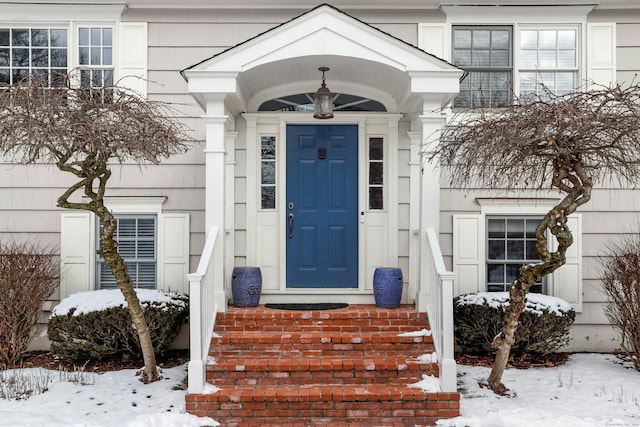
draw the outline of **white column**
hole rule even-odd
[[[418,131],[409,131],[407,134],[410,140],[410,158],[409,162],[410,172],[410,194],[409,229],[410,233],[409,238],[409,273],[410,281],[408,289],[409,300],[417,300],[418,286],[421,278],[420,273],[420,210],[421,206],[420,202],[421,176],[421,159],[420,154],[422,133]]]
[[[420,224],[418,236],[420,244],[427,244],[426,233],[428,228],[433,228],[438,236],[439,234],[440,206],[440,171],[436,160],[429,161],[432,152],[438,142],[440,131],[445,126],[445,117],[438,112],[426,113],[418,118],[421,124],[420,153],[420,160],[422,171],[420,186]],[[438,296],[431,292],[429,280],[433,279],[429,268],[432,264],[431,260],[422,260],[429,252],[427,248],[421,247],[420,252],[421,260],[419,264],[420,271],[419,276],[421,281],[417,293],[416,307],[421,311],[426,311],[429,303],[440,303],[430,300]],[[440,110],[424,108],[424,111],[438,111]]]
[[[226,158],[225,163],[226,167],[225,184],[225,239],[225,271],[224,276],[225,290],[227,295],[229,295],[232,272],[234,266],[235,258],[234,234],[235,228],[235,168],[236,164],[235,153],[235,143],[239,132],[226,132]]]
[[[203,117],[206,131],[205,164],[206,169],[205,176],[205,230],[209,230],[212,226],[216,226],[220,231],[213,255],[214,263],[214,303],[220,312],[226,311],[227,301],[227,295],[225,289],[225,273],[224,258],[226,237],[225,228],[225,207],[227,200],[225,196],[226,190],[225,174],[226,170],[226,152],[225,145],[227,136],[225,130],[225,125],[228,119],[224,112],[224,100],[222,96],[218,99],[207,101],[207,114]]]
[[[421,153],[422,172],[421,189],[421,227],[423,232],[427,228],[432,227],[439,233],[440,201],[440,170],[437,163],[437,159],[429,161],[431,154],[438,142],[440,135],[440,130],[445,126],[445,117],[437,113],[430,115],[423,115],[419,117],[422,124]]]

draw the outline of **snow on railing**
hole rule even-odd
[[[211,338],[217,311],[214,301],[214,255],[218,232],[218,227],[212,227],[209,231],[196,272],[188,274],[190,305],[190,360],[188,366],[188,393],[193,394],[203,393],[206,380],[205,373]]]
[[[422,259],[424,276],[421,276],[417,307],[419,311],[427,311],[431,327],[433,340],[439,360],[440,382],[441,392],[456,392],[456,365],[454,354],[453,307],[453,293],[455,274],[446,270],[435,229],[427,228],[422,246],[423,250],[423,255]]]

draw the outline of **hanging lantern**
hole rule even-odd
[[[324,73],[330,69],[327,67],[320,67],[318,70],[322,72],[322,85],[317,91],[314,96],[314,118],[319,119],[329,119],[334,117],[333,110],[333,95],[330,91],[326,86],[325,81],[325,77]]]

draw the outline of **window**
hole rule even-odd
[[[571,29],[559,29],[531,30],[527,29],[520,32],[520,96],[531,94],[543,95],[542,91],[543,87],[554,94],[559,95],[570,92],[576,87],[577,73],[577,30]]]
[[[293,111],[304,112],[314,112],[314,93],[301,93],[275,98],[264,102],[259,106],[258,111],[272,111],[289,112]],[[377,101],[355,95],[338,93],[334,93],[334,111],[362,111],[383,112],[387,111],[384,105]]]
[[[61,82],[59,76],[67,73],[68,68],[67,35],[67,29],[45,28],[0,28],[0,84],[17,84],[29,74],[40,76],[48,86],[59,86]]]
[[[81,68],[80,73],[81,84],[83,87],[100,88],[113,85],[114,81],[113,50],[113,29],[110,27],[80,27],[78,30],[78,52],[79,64]]]
[[[526,264],[540,262],[536,248],[536,240],[535,231],[542,218],[536,217],[487,217],[487,291],[496,292],[508,291],[510,285],[518,276],[520,267]],[[543,292],[543,282],[537,283],[531,288],[531,292]]]
[[[368,157],[369,161],[368,176],[369,174],[368,185],[369,209],[372,210],[382,210],[384,207],[383,201],[384,175],[384,149],[383,138],[379,137],[369,138]]]
[[[512,28],[507,26],[499,27],[481,27],[460,26],[453,28],[453,63],[466,70],[469,74],[461,83],[459,95],[454,99],[454,107],[503,107],[508,105],[511,97],[512,77]]]
[[[276,136],[261,136],[261,209],[276,209]]]
[[[29,75],[39,76],[47,86],[62,86],[65,82],[62,76],[66,76],[71,69],[80,68],[80,84],[85,87],[100,88],[114,84],[114,59],[113,26],[90,27],[82,26],[77,28],[76,37],[69,37],[70,32],[68,28],[0,28],[0,84],[12,85],[18,83]],[[69,63],[69,51],[77,48],[77,63]],[[70,46],[70,39],[77,39],[77,47]]]
[[[156,288],[157,281],[156,276],[156,243],[157,235],[156,216],[116,216],[117,228],[115,239],[118,243],[119,252],[127,264],[129,273],[135,288]],[[108,289],[118,287],[110,268],[106,266],[103,257],[97,256],[97,289]],[[101,246],[99,232],[96,233],[98,241],[96,245]]]
[[[521,27],[516,33],[515,41],[520,43],[514,48],[513,28],[509,26],[454,26],[453,31],[453,63],[470,73],[461,83],[460,92],[454,101],[454,107],[461,108],[485,107],[489,108],[506,107],[512,100],[512,91],[524,98],[531,95],[545,95],[545,90],[558,96],[575,90],[579,82],[578,65],[578,27],[552,28],[533,28]],[[514,66],[514,52],[517,48],[517,62]]]

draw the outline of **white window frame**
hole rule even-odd
[[[67,63],[66,67],[54,67],[50,66],[44,67],[34,67],[30,58],[29,63],[29,69],[46,69],[50,73],[55,70],[58,70],[64,68],[67,74],[73,67],[73,65],[70,61],[70,49],[71,31],[68,26],[60,25],[55,23],[47,24],[38,23],[33,25],[27,24],[16,24],[0,22],[0,29],[7,29],[11,31],[16,30],[62,30],[66,30],[67,34],[67,44],[66,49],[67,59]],[[30,50],[39,47],[35,47],[30,45],[22,48]],[[13,68],[12,61],[9,59],[9,67],[10,73]],[[52,49],[59,48],[55,47],[47,46],[50,55]],[[17,67],[21,69],[25,67]],[[14,85],[17,82],[13,82]]]
[[[120,220],[130,220],[153,219],[153,257],[149,257],[132,259],[130,258],[125,258],[131,277],[134,288],[158,289],[158,215],[150,214],[115,214],[114,216],[118,224],[117,233],[120,231]],[[141,264],[150,264],[152,261],[154,268],[154,280],[153,287],[145,286],[141,286],[137,280],[138,274],[134,274],[133,267],[137,268]],[[117,285],[104,287],[102,277],[102,267],[105,263],[104,258],[97,254],[96,257],[96,272],[95,289],[112,289],[117,287]],[[96,219],[97,224],[95,245],[97,249],[101,246],[100,237],[100,231],[101,221]],[[126,240],[136,242],[136,246],[139,241],[148,241],[152,240],[148,238],[142,238],[137,234]],[[118,240],[117,234],[114,238]],[[124,242],[124,239],[118,242]]]
[[[76,78],[79,85],[81,83],[80,72],[88,70],[92,73],[96,70],[103,71],[109,70],[113,73],[112,75],[113,85],[117,80],[117,63],[118,47],[117,42],[118,38],[118,34],[116,22],[78,22],[73,25],[73,57],[73,69],[77,74]],[[98,28],[102,29],[109,28],[112,30],[112,42],[111,46],[112,50],[112,65],[107,65],[102,64],[94,65],[80,64],[80,56],[79,52],[80,48],[80,30],[85,28],[90,30]]]
[[[280,188],[279,181],[280,177],[278,173],[278,170],[280,162],[280,142],[279,135],[272,133],[265,133],[259,135],[258,142],[258,151],[259,155],[257,176],[258,178],[258,200],[257,205],[259,211],[272,212],[277,211],[279,206],[278,202],[280,198]],[[265,159],[262,155],[262,146],[263,138],[273,138],[275,146],[274,159]],[[263,163],[273,163],[274,167],[274,184],[266,184],[262,182],[262,169]],[[275,195],[274,206],[265,208],[262,203],[262,192],[263,188],[273,188]]]
[[[162,206],[166,199],[165,197],[105,197],[105,205],[112,214],[117,217],[134,217],[151,216],[155,217],[155,253],[156,275],[156,289],[158,289],[159,279],[159,232],[159,217],[162,212]],[[95,244],[93,254],[93,262],[95,266],[95,278],[93,284],[92,289],[100,289],[98,281],[99,274],[98,269],[99,259],[94,250],[98,248],[99,242],[99,236],[96,228],[94,239]],[[95,224],[99,225],[99,220],[96,218]]]
[[[502,266],[509,265],[516,265],[520,266],[532,262],[538,262],[537,251],[534,256],[527,259],[512,259],[508,258],[508,243],[504,259],[490,259],[489,253],[490,240],[499,241],[505,243],[516,240],[507,236],[499,239],[489,237],[489,221],[494,220],[507,221],[511,220],[522,221],[536,221],[539,223],[543,216],[541,215],[528,215],[501,214],[499,215],[485,215],[486,227],[485,239],[484,239],[486,255],[485,264],[487,269],[486,280],[487,291],[492,292],[489,288],[489,272],[488,270],[490,265],[498,265]],[[532,286],[531,293],[535,288],[540,287],[540,293],[548,295],[547,278],[543,278],[542,282]],[[503,287],[502,292],[507,291],[510,282],[501,284]],[[526,236],[522,239],[516,239],[519,241],[534,241],[531,238],[527,239]]]
[[[584,55],[584,45],[583,40],[585,36],[583,28],[580,24],[557,24],[551,25],[547,24],[543,25],[519,24],[514,29],[513,51],[514,55],[514,81],[514,92],[516,96],[521,96],[521,74],[535,72],[546,73],[544,72],[555,73],[569,71],[575,73],[574,90],[581,86],[584,79],[586,66],[583,61]],[[521,57],[522,52],[521,45],[521,35],[522,31],[543,31],[546,30],[553,30],[557,31],[566,30],[571,30],[576,32],[576,63],[574,67],[536,68],[526,68],[522,66]]]
[[[418,46],[426,51],[451,62],[452,58],[452,26],[464,25],[475,26],[505,26],[509,25],[513,27],[513,70],[514,92],[514,96],[520,96],[519,82],[520,78],[520,33],[521,29],[577,28],[578,57],[576,86],[581,87],[587,77],[591,77],[595,65],[591,64],[588,70],[587,65],[587,19],[587,15],[593,10],[593,6],[587,5],[541,7],[527,6],[512,6],[499,8],[493,7],[471,6],[453,6],[445,5],[440,8],[446,16],[446,23],[422,23],[418,25],[419,39]],[[608,48],[614,52],[599,55],[615,58],[615,27],[608,23],[602,25],[602,30],[610,33]],[[601,74],[610,75],[611,59],[605,64],[608,70],[603,70]],[[491,13],[481,13],[486,11]],[[597,80],[602,81],[602,77]]]

